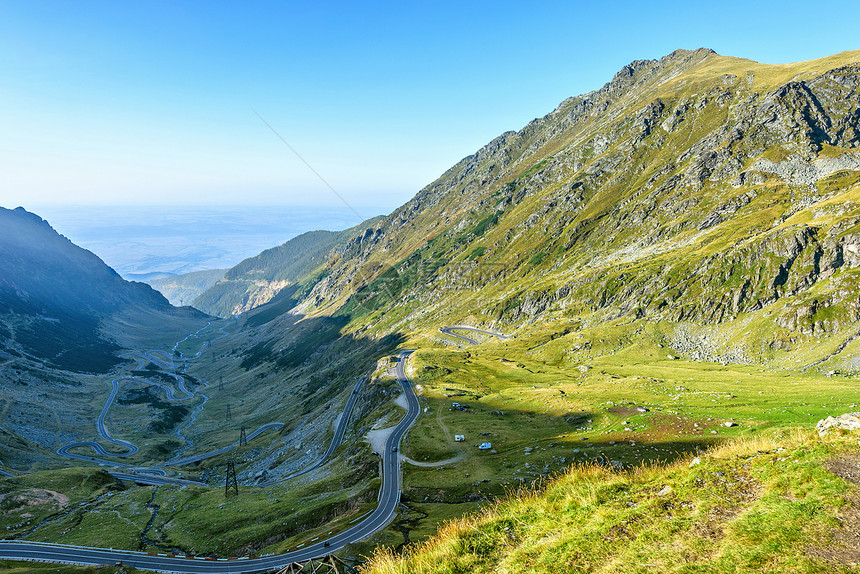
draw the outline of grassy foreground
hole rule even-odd
[[[694,458],[687,458],[666,466],[643,466],[623,473],[598,465],[579,465],[534,490],[519,490],[473,516],[448,522],[433,539],[408,547],[401,555],[381,548],[361,570],[364,574],[619,572],[856,572],[860,549],[852,537],[858,522],[856,487],[842,476],[857,479],[857,436],[819,437],[814,431],[795,429],[752,438],[740,438]]]

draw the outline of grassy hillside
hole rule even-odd
[[[856,436],[817,437],[811,430],[736,441],[698,456],[688,457],[667,466],[641,466],[623,473],[599,464],[577,465],[533,490],[523,489],[485,507],[480,513],[448,523],[429,541],[409,548],[402,556],[381,549],[361,570],[365,574],[491,573],[620,572],[855,572],[859,552],[853,541],[857,524]]]
[[[315,535],[346,524],[374,507],[379,480],[377,459],[359,439],[373,422],[396,415],[386,405],[395,381],[373,377],[378,355],[392,352],[401,341],[338,337],[336,324],[324,325],[317,319],[291,325],[281,316],[274,318],[278,331],[296,337],[288,350],[289,364],[269,363],[274,351],[259,343],[257,328],[244,328],[236,322],[210,325],[182,342],[173,356],[187,358],[190,369],[183,377],[186,387],[198,392],[191,401],[179,403],[166,399],[162,391],[146,384],[146,379],[176,387],[167,372],[152,363],[140,369],[112,373],[142,378],[143,382],[123,382],[106,421],[112,434],[140,446],[140,451],[120,462],[152,466],[175,457],[204,453],[236,442],[243,427],[249,432],[266,423],[283,422],[283,427],[269,430],[240,447],[197,463],[168,463],[164,468],[171,475],[206,482],[212,487],[143,487],[116,480],[94,465],[53,456],[56,443],[40,450],[34,463],[6,448],[6,435],[0,455],[4,469],[18,476],[0,479],[0,501],[5,504],[0,523],[6,538],[158,551],[179,551],[210,556],[233,556],[282,551]],[[66,421],[66,428],[44,428],[63,439],[71,430],[83,436],[94,433],[95,421],[111,387],[108,379],[89,380],[90,388],[59,389],[66,397],[64,408],[54,404],[52,392],[44,404],[48,415]],[[343,445],[322,471],[267,488],[254,486],[299,470],[318,460],[332,439],[333,424],[360,377],[367,377]],[[225,461],[235,459],[242,490],[238,498],[224,498]],[[23,403],[24,388],[11,404],[3,402],[11,424],[19,422],[17,402]],[[67,418],[85,409],[81,394],[90,402],[83,424],[72,426]],[[165,416],[178,408],[186,415],[164,425]],[[22,502],[53,492],[42,504],[28,506]],[[253,309],[243,321],[252,322],[258,312]],[[231,338],[221,337],[224,328],[233,332]],[[155,352],[158,358],[171,353]],[[91,454],[81,447],[76,452]]]

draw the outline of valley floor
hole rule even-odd
[[[853,488],[837,470],[851,464],[857,438],[835,436],[820,439],[810,431],[819,419],[852,410],[860,401],[860,386],[853,375],[832,370],[779,368],[780,361],[747,364],[694,361],[677,351],[656,325],[628,322],[583,329],[535,328],[507,340],[471,332],[472,341],[432,334],[408,344],[418,348],[406,364],[419,396],[422,414],[403,443],[404,489],[396,521],[378,534],[341,552],[353,563],[373,554],[367,572],[550,572],[559,559],[573,570],[602,572],[651,570],[699,572],[703,561],[720,559],[724,572],[733,564],[745,564],[741,571],[851,571],[841,553],[853,556],[838,528],[853,503]],[[323,475],[269,489],[244,489],[242,497],[227,499],[221,489],[127,486],[99,470],[67,469],[2,480],[0,487],[8,501],[49,493],[23,511],[17,508],[1,517],[9,537],[166,552],[230,556],[251,552],[280,552],[361,518],[373,508],[379,483],[371,445],[357,441],[347,448],[351,462],[336,457]],[[391,400],[361,415],[365,435],[375,421],[384,428],[403,415],[392,391]],[[371,388],[393,388],[393,363],[383,362]],[[243,460],[252,462],[272,439],[261,435],[242,451]],[[416,541],[400,557],[374,548],[400,549]],[[452,565],[448,570],[434,567],[442,557]]]

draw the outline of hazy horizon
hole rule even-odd
[[[126,279],[140,280],[140,275],[152,273],[179,274],[209,269],[226,269],[269,248],[279,245],[304,232],[316,230],[337,231],[351,227],[361,222],[347,206],[229,205],[180,206],[176,205],[78,205],[20,206],[44,219],[59,233],[78,245],[93,252]],[[386,214],[392,210],[374,212],[368,206],[355,208],[364,219]],[[19,205],[7,205],[8,210]]]

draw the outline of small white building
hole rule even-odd
[[[465,436],[463,435],[456,434],[454,437],[455,442],[464,442],[465,440]]]

